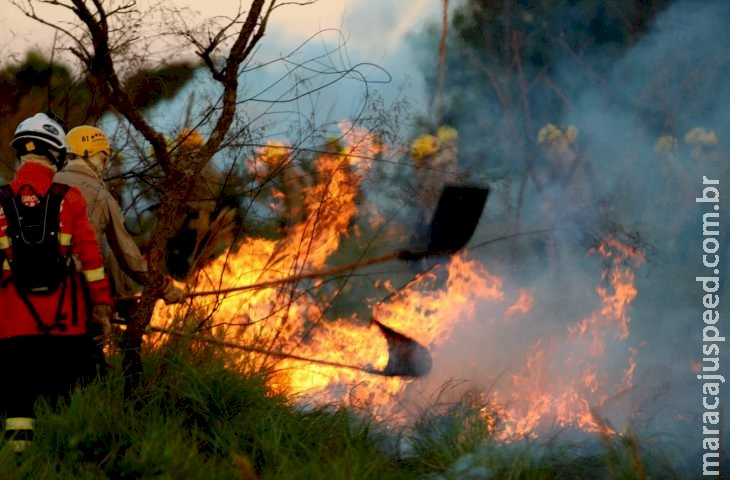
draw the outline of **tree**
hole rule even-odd
[[[630,0],[607,3],[594,0],[575,0],[524,2],[509,0],[467,0],[459,4],[452,13],[447,61],[446,102],[443,123],[456,126],[464,139],[483,138],[486,133],[490,145],[496,145],[503,157],[497,162],[506,168],[507,156],[529,156],[530,150],[523,139],[532,140],[540,127],[570,109],[576,100],[574,95],[587,85],[602,83],[608,95],[618,94],[600,78],[610,63],[638,41],[652,19],[669,4],[668,0],[637,2]],[[437,93],[436,43],[440,34],[440,25],[434,24],[416,45],[420,52],[433,52],[423,55],[425,78],[431,92]],[[567,58],[581,70],[577,76],[560,68]],[[520,144],[514,148],[505,147],[516,141]],[[478,152],[470,152],[472,160]]]
[[[5,120],[0,127],[0,136],[10,139],[19,122],[39,111],[52,110],[68,126],[97,122],[111,107],[104,101],[91,78],[80,76],[65,61],[49,58],[37,51],[30,51],[20,63],[7,65],[0,73],[0,113]],[[195,67],[194,62],[173,62],[152,68],[142,68],[132,73],[125,81],[125,88],[129,91],[135,107],[143,111],[152,108],[162,100],[173,96],[192,78]],[[14,152],[7,142],[0,146],[0,174],[8,179],[15,162]]]
[[[512,218],[506,221],[519,230],[527,215],[535,215],[539,203],[567,204],[566,199],[556,199],[554,193],[579,184],[592,195],[590,208],[597,216],[602,196],[595,180],[595,153],[580,147],[582,137],[571,139],[570,149],[556,149],[556,142],[565,144],[572,122],[565,119],[579,118],[587,97],[610,107],[618,105],[659,135],[664,131],[676,129],[676,107],[659,101],[663,91],[650,86],[640,87],[641,96],[632,96],[618,77],[611,76],[615,66],[649,31],[653,21],[673,3],[667,0],[601,2],[596,0],[573,0],[520,2],[512,0],[464,0],[454,8],[449,24],[443,97],[439,100],[440,93],[436,52],[442,26],[436,22],[416,40],[415,48],[422,54],[424,76],[435,103],[444,102],[442,123],[456,127],[459,133],[460,161],[478,176],[504,186],[505,210]],[[421,128],[433,131],[439,126],[426,119]],[[551,128],[560,135],[538,137]],[[657,72],[657,78],[667,72]]]
[[[61,32],[70,43],[69,49],[79,61],[86,75],[106,104],[115,110],[151,147],[156,161],[164,175],[154,187],[164,193],[157,212],[148,253],[148,260],[152,281],[145,289],[139,308],[127,327],[123,344],[125,365],[129,374],[133,376],[141,372],[140,345],[154,309],[156,294],[163,286],[166,242],[175,234],[176,220],[183,214],[184,204],[194,188],[194,181],[223,145],[235,120],[239,99],[240,70],[262,38],[272,13],[277,6],[276,0],[252,0],[247,11],[240,10],[221,25],[210,23],[202,31],[186,26],[181,11],[167,11],[173,27],[167,32],[189,42],[213,79],[221,88],[215,107],[208,112],[212,126],[205,142],[186,155],[177,155],[175,147],[170,148],[164,134],[154,126],[139,108],[139,92],[129,86],[140,83],[134,76],[125,76],[125,69],[141,61],[140,55],[144,55],[137,42],[151,40],[144,32],[144,15],[136,1],[112,2],[75,0],[65,1],[29,1],[12,2],[28,16]],[[37,3],[71,11],[79,22],[68,28],[38,15],[35,9]]]
[[[76,57],[87,81],[119,119],[121,126],[128,127],[126,156],[127,166],[119,173],[119,177],[135,177],[132,198],[141,199],[141,210],[155,209],[146,245],[148,261],[153,280],[144,290],[134,317],[128,323],[123,340],[124,364],[132,386],[141,370],[140,346],[154,310],[157,294],[164,284],[168,246],[185,214],[186,206],[195,196],[196,187],[209,169],[218,171],[225,187],[235,185],[247,223],[260,210],[258,206],[271,182],[284,180],[296,165],[304,167],[304,171],[323,154],[337,171],[343,167],[345,154],[327,155],[327,125],[319,126],[320,119],[296,109],[295,139],[289,139],[289,156],[272,163],[263,183],[245,162],[268,144],[265,139],[267,123],[260,121],[274,105],[296,103],[301,99],[310,99],[314,93],[340,79],[353,78],[368,82],[357,70],[358,65],[328,66],[326,62],[341,46],[322,54],[309,64],[284,57],[293,85],[273,98],[264,95],[272,89],[266,86],[249,98],[242,95],[242,86],[248,73],[259,67],[252,61],[274,11],[284,5],[308,5],[314,1],[280,3],[275,0],[252,0],[244,11],[243,5],[229,18],[206,18],[201,20],[189,11],[157,5],[143,12],[137,1],[15,0],[14,4],[30,17],[61,32],[66,42],[65,49]],[[147,102],[149,77],[140,78],[139,72],[152,71],[163,83],[180,78],[159,67],[163,59],[193,53],[208,76],[205,92],[191,95],[188,114],[167,125],[157,125],[139,106]],[[300,235],[313,235],[318,223],[337,220],[324,203],[334,201],[327,193],[327,184],[334,182],[333,171],[327,177],[311,183],[308,201],[321,201]],[[77,22],[71,27],[52,22],[37,13],[35,8],[39,3],[72,12]],[[268,106],[249,116],[243,107],[252,104]],[[156,42],[164,41],[167,49],[161,57],[154,54]],[[296,260],[290,271],[297,273],[307,263]],[[200,136],[200,141],[188,142],[193,134]],[[193,100],[203,107],[193,112]],[[153,18],[159,22],[150,28],[148,21]],[[295,196],[300,188],[290,188]]]

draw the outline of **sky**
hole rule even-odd
[[[352,40],[351,46],[360,53],[369,53],[376,56],[396,52],[400,48],[403,37],[408,31],[438,13],[441,3],[437,0],[415,0],[407,2],[397,2],[390,0],[318,0],[310,6],[287,5],[276,10],[267,40],[271,43],[272,37],[281,44],[294,44],[315,31],[317,27],[328,28],[342,27]],[[39,45],[43,47],[50,45],[53,39],[53,31],[50,27],[41,25],[23,15],[11,0],[1,0],[5,6],[0,14],[0,23],[3,27],[0,33],[0,40],[3,46],[18,52],[25,47]],[[205,16],[229,16],[236,12],[239,3],[231,0],[207,0],[203,2],[192,0],[169,0],[166,4],[189,8]],[[39,13],[59,22],[67,22],[71,17],[63,8],[42,6],[35,7]],[[150,1],[142,0],[139,5],[148,5]]]
[[[439,18],[442,3],[438,0],[413,0],[406,2],[387,0],[318,0],[312,5],[286,5],[275,11],[257,57],[261,61],[291,52],[319,30],[332,29],[311,41],[301,53],[311,55],[332,47],[342,40],[346,42],[346,57],[333,59],[344,64],[374,63],[386,70],[387,75],[377,68],[363,67],[360,71],[375,82],[391,77],[391,81],[386,84],[378,84],[378,90],[387,98],[394,98],[397,90],[407,84],[411,102],[418,105],[422,100],[424,87],[407,40],[408,33],[422,30],[426,23]],[[0,45],[5,53],[0,63],[22,58],[23,53],[31,47],[49,52],[54,40],[54,30],[25,17],[9,0],[0,0]],[[193,13],[192,17],[198,19],[220,16],[229,17],[236,13],[239,5],[247,3],[228,0],[171,0],[163,3],[167,6],[177,6],[190,9]],[[361,87],[350,82],[343,83],[327,91],[327,97],[334,105],[334,114],[343,118],[351,115],[352,99],[362,91]],[[70,16],[64,8],[38,5],[38,13],[60,24],[69,21]],[[150,5],[150,0],[140,0],[139,5]],[[252,83],[263,83],[265,79],[254,79]],[[277,75],[273,71],[267,75]]]

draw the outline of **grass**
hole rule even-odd
[[[68,402],[53,408],[41,401],[37,407],[37,424],[34,444],[19,456],[4,445],[0,450],[0,472],[2,479],[199,479],[203,480],[304,479],[587,479],[678,478],[664,462],[651,460],[635,436],[600,438],[590,444],[550,441],[499,442],[492,435],[499,422],[495,407],[474,394],[465,395],[459,402],[436,406],[407,429],[388,429],[361,412],[335,406],[304,410],[267,388],[265,376],[227,365],[224,353],[212,350],[193,350],[179,344],[146,355],[143,378],[133,400],[123,400],[123,379],[116,368],[104,379],[72,394]]]

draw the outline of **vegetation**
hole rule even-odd
[[[37,51],[31,51],[18,63],[7,63],[0,71],[0,114],[3,119],[0,129],[0,137],[11,138],[19,122],[39,111],[51,110],[62,118],[70,128],[82,124],[98,122],[104,114],[109,112],[111,106],[104,101],[92,79],[77,78],[73,72],[73,66],[64,61],[51,58]],[[163,100],[172,96],[192,79],[195,65],[191,62],[172,62],[153,69],[138,68],[126,81],[126,86],[134,92],[133,101],[136,107],[143,111],[150,109]],[[7,141],[0,145],[0,178],[11,179],[16,155]]]
[[[296,399],[277,394],[267,387],[265,373],[249,371],[245,365],[234,367],[227,353],[176,341],[144,356],[144,374],[133,398],[124,400],[124,382],[118,368],[119,358],[111,358],[116,365],[104,379],[72,393],[69,400],[55,408],[40,402],[34,443],[24,454],[15,454],[4,444],[0,450],[0,471],[5,479],[34,478],[73,479],[128,479],[151,478],[182,479],[371,479],[431,478],[446,479],[487,479],[678,478],[654,450],[644,451],[635,435],[578,442],[547,440],[500,442],[492,434],[498,426],[495,406],[484,403],[471,394],[454,403],[438,406],[423,414],[413,427],[394,427],[378,422],[364,412],[332,405],[313,408],[296,404]]]
[[[17,460],[7,447],[0,453],[0,470],[5,478],[134,478],[171,478],[200,479],[253,478],[253,470],[261,472],[262,478],[366,478],[387,474],[394,461],[377,448],[379,436],[370,422],[357,418],[353,412],[324,407],[308,411],[294,408],[290,399],[272,393],[265,385],[265,377],[227,367],[222,358],[207,351],[191,356],[188,349],[166,348],[145,357],[144,376],[132,400],[125,402],[123,396],[123,380],[116,369],[106,379],[72,395],[68,404],[56,409],[41,404],[35,442],[32,448]]]
[[[494,215],[488,226],[498,238],[513,233],[511,258],[549,258],[557,277],[564,277],[571,252],[581,255],[609,233],[646,252],[644,234],[655,234],[663,254],[684,256],[698,231],[687,208],[675,208],[677,198],[693,198],[692,177],[726,178],[726,146],[722,144],[728,67],[727,41],[703,41],[701,53],[680,34],[712,39],[713,23],[692,25],[688,6],[662,17],[676,3],[668,0],[632,1],[565,0],[557,1],[465,0],[456,5],[449,20],[418,38],[427,85],[440,112],[421,122],[411,149],[390,140],[386,134],[402,128],[408,113],[369,101],[350,130],[365,126],[397,154],[369,153],[380,185],[357,186],[355,195],[387,198],[387,208],[398,211],[416,201],[421,173],[442,177],[463,168],[463,180],[490,183]],[[321,63],[341,55],[341,45],[312,61],[295,65],[284,55],[290,85],[273,95],[265,85],[250,97],[249,75],[273,62],[255,58],[268,23],[286,2],[251,0],[228,18],[200,18],[186,10],[141,11],[143,2],[104,3],[72,0],[49,3],[70,8],[79,16],[58,47],[76,54],[78,70],[35,54],[0,72],[0,113],[6,121],[0,135],[8,139],[20,119],[49,105],[71,126],[109,114],[119,126],[115,141],[125,157],[115,173],[127,211],[138,213],[137,233],[147,238],[151,269],[164,274],[169,248],[196,188],[218,168],[221,184],[215,212],[233,205],[244,220],[221,217],[233,231],[231,244],[246,237],[280,240],[291,225],[326,223],[331,190],[312,186],[349,185],[351,178],[334,176],[350,168],[340,137],[332,139],[333,126],[320,120],[315,95],[333,78],[359,77],[358,69]],[[664,439],[641,438],[634,432],[567,439],[564,431],[550,438],[505,442],[499,439],[500,407],[472,393],[455,402],[435,405],[408,427],[379,423],[365,412],[337,405],[305,406],[270,389],[266,374],[234,361],[224,352],[182,342],[139,355],[155,304],[155,286],[148,287],[109,377],[73,394],[68,403],[57,408],[40,404],[36,443],[21,457],[0,449],[0,471],[4,478],[455,478],[680,478]],[[364,300],[377,282],[349,275],[340,282],[302,283],[283,290],[261,318],[280,317],[271,345],[281,338],[296,298],[310,294],[322,308],[307,310],[304,340],[318,323],[367,307]],[[340,265],[392,244],[384,226],[358,217],[339,233],[351,236],[328,260]],[[176,95],[194,76],[210,84],[190,95],[188,112],[174,124],[160,125],[146,108]],[[306,273],[310,229],[297,238],[301,248],[288,258],[278,246],[264,263],[270,272]],[[160,35],[175,45],[166,57],[198,59],[171,66],[146,52]],[[535,224],[555,231],[555,239],[516,236]],[[141,28],[151,12],[165,19],[162,33]],[[329,157],[341,160],[322,174],[315,172],[316,162]],[[31,17],[38,0],[11,2]],[[201,142],[185,142],[189,127],[201,132]],[[309,212],[302,212],[303,198],[321,199]],[[641,331],[632,325],[632,344],[643,347]],[[263,208],[278,199],[284,207],[273,214]],[[276,107],[297,112],[290,125]],[[437,56],[437,39],[443,35],[449,45]],[[244,317],[243,329],[260,321]],[[562,314],[567,302],[558,294]],[[664,17],[663,29],[653,27]]]

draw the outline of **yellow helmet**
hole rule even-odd
[[[87,158],[99,152],[105,152],[109,157],[111,154],[111,149],[109,140],[102,130],[96,127],[87,125],[83,125],[74,128],[69,131],[67,135],[66,140],[68,147],[68,153],[81,157]]]
[[[716,145],[718,142],[718,138],[716,133],[712,130],[708,130],[702,127],[696,127],[686,133],[685,137],[685,141],[690,144],[699,145]]]
[[[439,139],[435,136],[429,134],[425,134],[416,138],[411,145],[411,155],[417,165],[423,164],[426,158],[438,152],[440,145]]]
[[[204,145],[204,140],[201,134],[195,129],[185,127],[177,136],[176,141],[182,149],[192,149],[199,148]]]
[[[440,142],[447,142],[451,140],[458,140],[458,132],[455,128],[447,126],[443,126],[438,128],[436,136]]]

